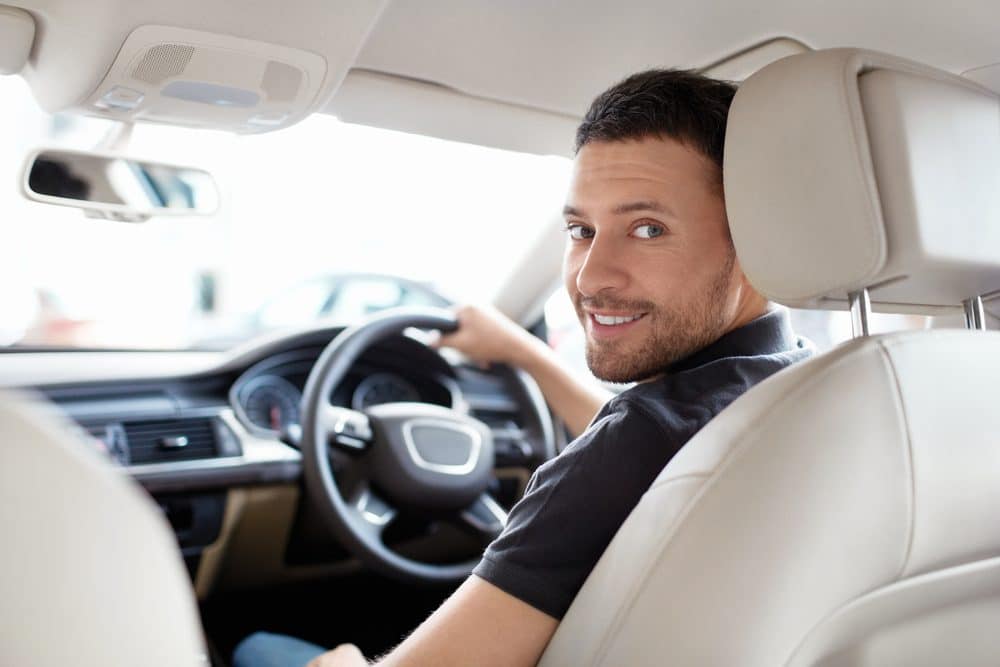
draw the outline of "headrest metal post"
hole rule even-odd
[[[977,296],[970,299],[963,301],[967,328],[977,330],[986,330],[986,321],[983,301],[981,296]]]
[[[867,288],[864,288],[858,291],[849,293],[849,297],[850,309],[852,317],[852,333],[854,338],[856,338],[869,335],[871,314],[871,307],[869,295]]]

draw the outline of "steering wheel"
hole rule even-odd
[[[422,582],[453,582],[468,575],[478,560],[449,564],[433,564],[406,558],[384,544],[382,535],[401,509],[454,519],[471,528],[485,539],[496,537],[506,524],[507,514],[486,491],[493,474],[494,458],[492,432],[484,423],[456,410],[424,403],[387,403],[358,411],[330,404],[331,393],[361,354],[375,343],[411,327],[452,332],[459,325],[450,311],[434,308],[407,308],[385,311],[343,331],[328,344],[310,372],[303,392],[301,448],[306,489],[312,501],[340,542],[370,568],[397,579]]]

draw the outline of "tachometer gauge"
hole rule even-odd
[[[298,425],[300,421],[300,404],[302,396],[300,390],[283,378],[272,375],[263,375],[252,380],[241,390],[241,400],[247,418],[253,425],[279,433],[290,425]]]
[[[414,386],[399,376],[389,373],[378,373],[366,377],[357,387],[352,398],[352,409],[361,410],[371,406],[396,402],[419,402],[421,398],[419,393]]]

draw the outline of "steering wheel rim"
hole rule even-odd
[[[396,515],[396,509],[372,489],[369,475],[353,456],[343,451],[339,457],[346,477],[359,476],[361,480],[349,497],[345,497],[331,467],[330,435],[353,446],[367,437],[374,439],[372,448],[389,449],[372,431],[366,432],[362,418],[370,415],[330,405],[328,398],[357,359],[372,345],[411,327],[450,332],[459,326],[451,311],[437,308],[401,308],[378,313],[359,324],[346,329],[328,344],[311,370],[303,392],[301,447],[305,485],[310,498],[333,533],[349,551],[372,569],[393,578],[423,583],[451,583],[466,577],[479,559],[450,564],[435,564],[418,561],[396,553],[381,541],[382,533]],[[482,424],[483,433],[472,418],[452,410],[421,404],[408,404],[415,413],[429,413],[434,420],[456,419],[456,430],[478,430],[480,443],[473,473],[480,476],[485,465],[492,471],[492,444],[489,429]],[[506,521],[506,513],[484,493],[459,516],[469,525],[488,537],[499,533]],[[480,458],[479,451],[488,449],[488,453]]]

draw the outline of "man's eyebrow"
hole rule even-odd
[[[653,200],[639,200],[618,205],[610,211],[615,215],[644,211],[660,213],[673,216],[673,212],[667,207]],[[570,205],[566,205],[563,209],[563,217],[575,217],[582,218],[586,217],[582,211]]]
[[[642,200],[618,205],[612,211],[613,214],[618,215],[635,212],[644,211],[654,212],[672,215],[672,211],[668,208],[658,202],[651,200]]]

